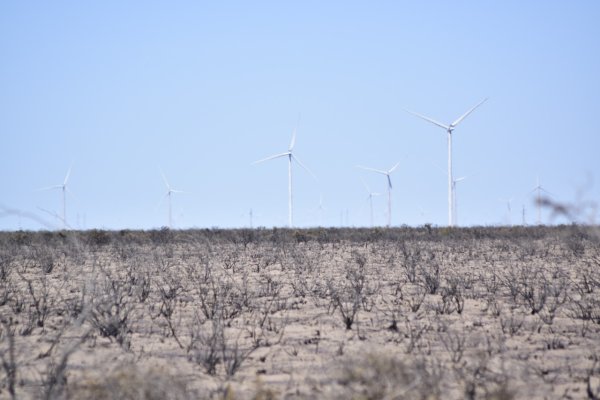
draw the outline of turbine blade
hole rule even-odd
[[[486,101],[489,99],[487,97],[480,102],[465,113],[450,125],[451,127],[455,127],[470,114],[477,108],[481,105]]]
[[[543,188],[539,185],[535,186],[535,187],[531,189],[530,193],[532,193],[539,189],[541,189]]]
[[[71,197],[77,202],[79,203],[79,199],[75,195],[68,187],[65,187],[66,192],[68,192]]]
[[[359,165],[358,165],[355,167],[370,171],[380,173],[380,174],[387,175],[387,171],[380,170],[372,168]]]
[[[63,185],[55,185],[51,186],[42,188],[36,190],[36,192],[39,191],[43,191],[55,189],[62,189]]]
[[[296,156],[292,155],[292,158],[303,168],[316,180],[318,180],[318,178],[313,174],[311,170],[302,163]]]
[[[396,170],[400,163],[401,162],[396,163],[388,172],[388,174],[390,174]]]
[[[169,193],[170,192],[166,192],[161,198],[159,202],[158,203],[155,208],[155,212],[158,211],[158,210],[162,204],[165,198],[168,197]]]
[[[168,190],[170,190],[170,186],[168,181],[163,171],[159,167],[161,174],[162,178]]]
[[[437,121],[433,119],[418,113],[408,110],[405,109],[404,111],[423,119],[440,127],[446,130],[450,129],[450,126],[448,126]]]
[[[290,144],[288,150],[289,152],[293,152],[292,151],[295,145],[296,137],[297,127],[294,127]]]
[[[461,177],[454,179],[455,184],[457,182],[459,182],[467,179],[467,177]]]
[[[254,162],[250,165],[254,165],[260,163],[277,158],[290,155],[291,154],[288,150],[288,152],[286,152],[274,155]]]
[[[70,166],[68,170],[65,178],[63,182],[63,185],[65,185],[65,187],[70,176],[72,168],[72,166]]]
[[[389,188],[391,189],[393,188],[391,179],[389,174],[388,173],[387,177]]]
[[[360,178],[368,194],[369,193],[371,196],[371,191],[369,187],[363,178],[362,177]]]

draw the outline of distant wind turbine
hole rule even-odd
[[[325,210],[325,208],[323,205],[323,196],[322,193],[319,197],[319,204],[316,210],[318,213],[318,226],[321,227],[323,226],[323,214]]]
[[[391,200],[391,196],[392,184],[390,175],[396,170],[400,163],[396,163],[391,169],[387,170],[380,170],[368,167],[360,166],[356,166],[362,169],[367,170],[381,174],[386,176],[388,185],[388,221],[387,226],[390,227],[391,225],[392,213]]]
[[[511,197],[512,198],[506,199],[499,199],[499,201],[503,202],[506,204],[507,210],[507,221],[509,226],[512,226],[512,201],[515,199]]]
[[[67,184],[71,173],[72,165],[68,170],[62,184],[43,188],[39,189],[39,191],[51,190],[56,189],[60,189],[62,192],[62,201],[63,205],[62,209],[62,217],[58,218],[62,220],[64,229],[67,229],[69,226],[67,222],[66,205],[66,193],[69,192],[72,196],[72,192],[68,189]]]
[[[161,175],[166,186],[167,190],[160,200],[159,206],[166,197],[168,201],[168,228],[171,229],[172,227],[172,194],[175,193],[187,193],[185,192],[180,190],[176,190],[172,188],[167,179],[165,175],[161,169]]]
[[[536,185],[531,191],[531,193],[536,192],[537,217],[537,224],[541,226],[541,210],[542,200],[541,196],[543,191],[544,192],[551,196],[552,194],[545,189],[540,183],[539,176],[537,178]]]
[[[373,209],[373,197],[381,195],[380,193],[376,193],[371,191],[370,187],[367,184],[362,178],[361,180],[368,194],[367,201],[369,202],[370,212],[370,226],[372,227],[374,226]]]
[[[448,137],[448,215],[448,222],[449,226],[453,226],[453,215],[452,217],[453,209],[453,186],[452,163],[452,132],[457,126],[462,121],[477,108],[487,100],[486,98],[473,107],[449,125],[443,124],[433,119],[409,110],[404,110],[407,112],[425,120],[446,130]]]
[[[252,165],[258,164],[267,161],[277,158],[284,157],[288,157],[288,224],[290,228],[293,227],[293,203],[292,180],[292,161],[296,162],[312,176],[316,179],[315,175],[293,154],[293,149],[295,144],[297,128],[294,128],[291,141],[287,151],[253,162]]]

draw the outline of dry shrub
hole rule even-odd
[[[76,400],[90,399],[105,400],[113,399],[134,400],[179,400],[196,398],[188,392],[185,383],[170,372],[160,368],[140,369],[133,365],[122,365],[106,376],[84,379],[76,383],[69,384],[67,397]]]
[[[343,386],[343,394],[338,393],[340,398],[364,399],[398,399],[438,399],[443,398],[439,385],[440,378],[426,367],[424,362],[418,361],[408,362],[387,354],[372,352],[344,363],[338,383]]]

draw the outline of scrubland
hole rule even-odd
[[[567,399],[600,399],[600,237],[596,228],[571,225],[558,227],[339,229],[292,229],[149,231],[24,232],[0,233],[0,398],[98,399],[340,399]]]

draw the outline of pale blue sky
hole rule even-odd
[[[287,150],[292,131],[301,113],[295,153],[319,177],[317,182],[300,168],[295,168],[295,223],[300,227],[319,223],[319,196],[323,197],[322,225],[369,225],[367,194],[359,178],[365,179],[374,191],[385,192],[385,177],[356,169],[357,164],[383,169],[402,162],[393,176],[393,225],[447,224],[446,139],[444,131],[403,111],[408,108],[448,124],[485,97],[490,98],[454,131],[454,177],[468,176],[457,188],[459,225],[488,225],[509,222],[505,204],[498,199],[513,197],[511,222],[520,222],[524,205],[528,224],[537,219],[531,191],[539,174],[542,185],[559,200],[573,202],[579,188],[586,188],[585,199],[600,201],[600,134],[597,120],[600,113],[600,3],[596,1],[471,1],[379,2],[337,1],[268,2],[128,1],[5,1],[0,3],[0,205],[36,214],[59,227],[60,223],[39,208],[61,213],[60,191],[39,192],[35,189],[61,183],[69,167],[73,165],[69,186],[75,197],[67,198],[67,220],[72,226],[91,228],[151,228],[167,225],[167,204],[156,207],[165,190],[159,171],[160,165],[175,188],[189,192],[172,198],[175,227],[247,227],[249,209],[254,209],[254,225],[283,226],[287,223],[287,165],[283,158],[251,167],[252,161]],[[42,229],[37,221],[3,215],[0,229]],[[382,226],[386,220],[386,198],[375,198],[375,221]]]

